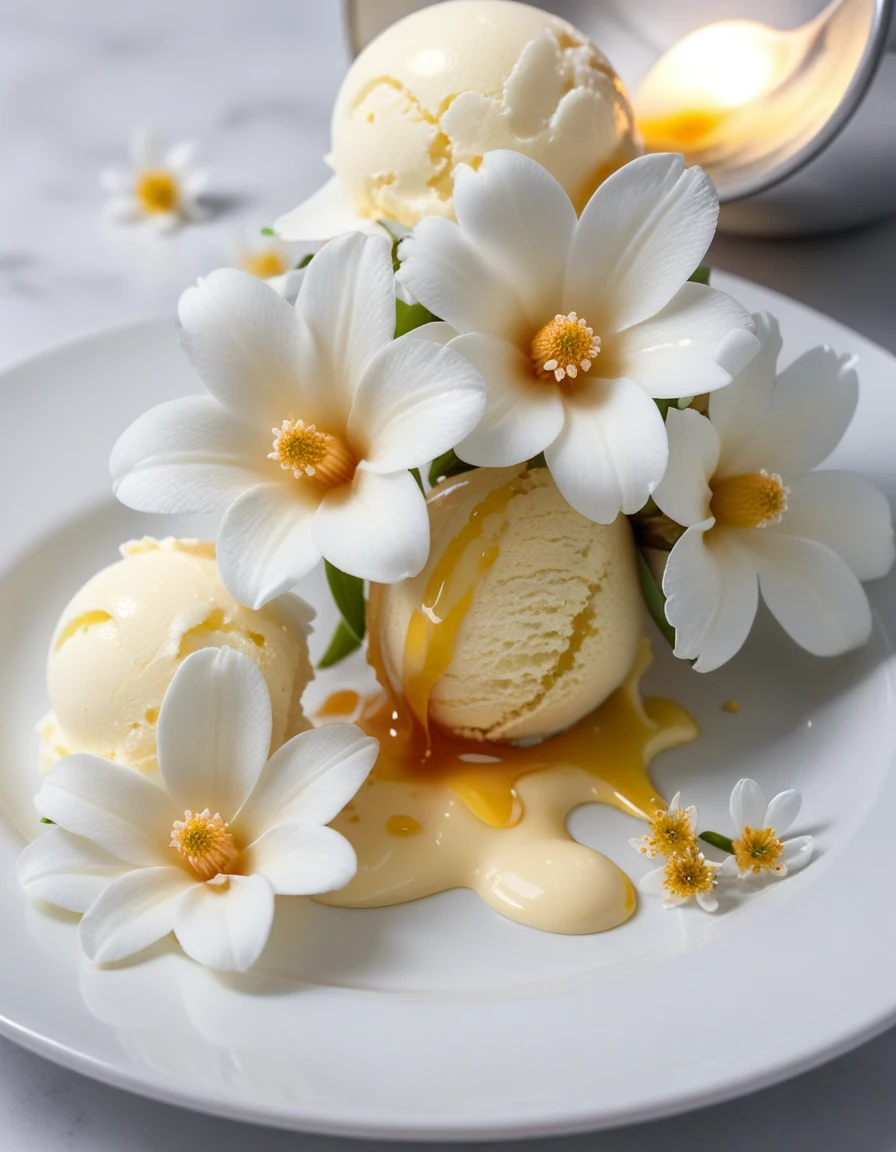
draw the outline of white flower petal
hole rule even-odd
[[[779,524],[769,525],[768,532],[814,540],[829,547],[843,559],[861,581],[876,579],[886,574],[892,566],[896,555],[891,511],[887,497],[862,477],[845,471],[817,471],[797,478],[791,482],[787,510]]]
[[[271,743],[272,717],[270,697],[264,676],[252,659],[230,648],[206,648],[189,655],[177,670],[165,696],[158,721],[158,756],[161,773],[171,799],[179,810],[219,812],[225,821],[232,819],[254,787],[267,760]]]
[[[387,231],[378,222],[360,216],[356,211],[339,178],[334,175],[309,198],[290,211],[280,216],[274,223],[274,230],[280,238],[289,241],[325,241],[347,232],[358,231],[372,235],[387,236]]]
[[[780,860],[787,868],[788,873],[792,874],[803,868],[810,860],[813,853],[814,843],[813,836],[805,835],[785,841],[783,845],[783,850]]]
[[[613,374],[634,379],[654,398],[673,398],[711,392],[727,385],[752,359],[759,347],[758,340],[751,330],[752,320],[746,310],[727,294],[697,283],[685,283],[664,309],[650,318],[610,337],[600,355],[612,364]]]
[[[131,157],[134,164],[138,169],[158,169],[164,166],[164,149],[161,138],[158,133],[148,127],[142,126],[135,130],[131,137],[130,146]]]
[[[179,903],[190,889],[198,886],[181,867],[137,868],[120,877],[107,886],[87,911],[79,924],[79,941],[88,958],[99,964],[116,962],[135,954],[167,935],[173,928]]]
[[[18,880],[30,898],[44,901],[74,912],[84,913],[109,883],[130,869],[129,865],[89,840],[69,833],[58,827],[48,829],[21,852],[17,864]]]
[[[233,417],[210,396],[191,396],[170,401],[144,412],[121,436],[111,452],[110,467],[115,494],[122,503],[139,511],[169,513],[222,511],[246,489],[271,479],[271,464],[266,458],[273,439],[269,431],[267,435]]]
[[[338,237],[325,245],[306,268],[305,275],[295,306],[297,315],[308,325],[321,363],[320,371],[346,417],[365,368],[374,355],[392,341],[395,328],[395,295],[390,243],[384,237],[368,236],[356,232]]]
[[[560,434],[545,450],[546,460],[559,489],[571,506],[583,515],[599,523],[611,523],[620,511],[627,515],[639,511],[664,475],[668,458],[668,444],[664,422],[655,404],[637,384],[628,379],[581,381],[565,399],[565,422]]]
[[[104,208],[106,215],[116,223],[133,223],[142,218],[144,214],[140,204],[133,195],[117,195],[108,201]]]
[[[104,168],[100,174],[99,181],[101,189],[111,196],[119,196],[133,193],[135,178],[133,172],[115,168]]]
[[[183,218],[179,212],[158,212],[147,215],[147,219],[152,228],[156,231],[163,234],[168,234],[177,230],[183,222]]]
[[[165,168],[182,176],[186,176],[195,161],[198,149],[198,142],[189,140],[180,142],[169,149],[165,155],[164,160]]]
[[[295,303],[302,283],[304,279],[306,268],[294,268],[280,275],[268,278],[265,283],[290,303]]]
[[[664,899],[669,895],[664,885],[665,877],[665,865],[652,870],[643,876],[638,882],[638,889],[644,894],[656,898]]]
[[[183,950],[198,963],[222,971],[245,971],[258,959],[267,941],[274,916],[274,893],[268,880],[261,875],[243,876],[234,875],[195,885],[184,896],[177,908],[174,924],[174,931]]]
[[[332,828],[308,823],[289,822],[275,825],[243,852],[242,863],[247,872],[266,876],[276,895],[310,895],[333,891],[344,887],[357,872],[357,859],[354,849],[347,839]]]
[[[730,813],[737,837],[741,835],[744,828],[762,829],[766,826],[764,822],[768,806],[765,796],[757,781],[747,778],[741,778],[732,790],[729,806]]]
[[[720,877],[727,880],[741,877],[743,875],[740,871],[735,855],[727,855],[725,859],[719,867],[718,873]]]
[[[450,346],[469,360],[485,381],[486,399],[484,414],[475,429],[455,446],[458,456],[467,462],[481,466],[500,467],[522,463],[543,451],[560,433],[564,419],[563,401],[558,389],[535,378],[530,359],[509,341],[486,333],[470,333],[455,338]]]
[[[826,347],[817,347],[803,354],[778,376],[769,406],[761,423],[736,452],[723,455],[719,476],[731,476],[764,469],[783,476],[785,483],[812,470],[830,454],[840,441],[854,414],[858,398],[858,381],[855,369],[856,357],[839,355]]]
[[[714,891],[714,889],[706,892],[700,892],[696,894],[696,900],[701,909],[709,913],[717,911],[719,903]]]
[[[769,803],[762,827],[771,827],[779,838],[783,836],[797,818],[801,807],[802,798],[800,792],[794,789],[790,789],[777,794]]]
[[[778,321],[772,315],[759,313],[752,316],[760,348],[748,365],[740,372],[730,386],[714,392],[709,401],[709,416],[719,435],[723,457],[733,456],[754,433],[765,417],[775,385],[777,360],[781,350],[782,342]]]
[[[448,323],[441,321],[431,321],[411,330],[405,337],[430,340],[440,344],[446,345],[458,335],[457,331]]]
[[[756,531],[750,533],[750,549],[756,560],[761,593],[769,608],[791,638],[812,654],[820,656],[837,655],[864,644],[871,634],[872,618],[866,594],[850,567],[831,549],[813,541]]]
[[[455,445],[474,429],[485,408],[485,384],[473,365],[458,352],[433,341],[408,334],[384,347],[368,364],[359,383],[347,425],[348,437],[371,471],[392,472],[417,466],[440,455]]]
[[[716,468],[719,456],[719,441],[716,431],[709,420],[695,411],[671,408],[666,415],[666,428],[669,446],[669,460],[665,474],[653,494],[654,501],[664,513],[680,525],[689,528],[711,517],[710,504],[712,495],[709,485]]]
[[[498,149],[486,154],[476,172],[464,163],[454,170],[454,206],[456,219],[466,238],[514,287],[535,332],[557,312],[562,296],[567,257],[577,223],[576,212],[564,189],[548,171],[535,161],[517,152]]]
[[[172,821],[176,814],[169,796],[135,769],[116,764],[88,754],[78,753],[59,760],[44,779],[34,802],[39,813],[73,834],[85,837],[119,858],[132,864],[146,866],[170,863],[168,846]]]
[[[334,489],[325,496],[314,517],[312,532],[314,543],[324,557],[344,572],[379,583],[393,583],[419,573],[426,563],[430,542],[428,514],[424,498],[412,475],[406,471],[380,474],[358,467],[352,485]]]
[[[616,332],[642,322],[665,307],[699,264],[714,234],[718,215],[718,196],[707,174],[697,167],[685,168],[683,157],[675,153],[640,157],[623,166],[600,185],[581,214],[570,251],[563,311],[576,308],[599,333]]]
[[[222,579],[230,592],[241,604],[256,609],[290,589],[319,563],[321,554],[312,536],[314,517],[320,497],[311,487],[298,480],[293,483],[260,485],[247,491],[231,505],[222,519],[217,546],[217,560]]]
[[[516,288],[470,241],[457,224],[444,218],[426,217],[418,223],[411,235],[402,241],[398,252],[402,263],[397,275],[399,282],[432,312],[461,333],[486,332],[517,342],[530,340],[535,333],[518,296]]]
[[[255,789],[234,821],[234,827],[241,840],[255,840],[270,828],[281,822],[294,822],[328,824],[355,795],[375,764],[379,743],[352,724],[329,724],[299,734],[282,746],[271,758],[263,769]]]
[[[740,650],[749,635],[757,612],[759,591],[757,574],[749,553],[739,545],[736,534],[722,532],[705,537],[709,554],[718,571],[720,596],[714,618],[704,634],[694,667],[697,672],[710,672],[727,662]]]
[[[234,415],[266,433],[286,419],[301,418],[309,422],[330,416],[332,403],[328,400],[309,338],[291,306],[257,277],[231,267],[214,271],[180,296],[181,344],[209,391]]]

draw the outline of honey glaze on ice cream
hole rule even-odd
[[[381,752],[369,781],[333,824],[358,851],[359,871],[347,888],[320,898],[327,904],[368,908],[400,903],[456,887],[469,887],[508,918],[545,930],[576,934],[598,932],[621,924],[635,909],[635,895],[628,879],[606,856],[574,841],[565,830],[568,813],[580,804],[602,802],[644,818],[663,805],[648,776],[647,763],[660,751],[696,738],[696,725],[680,707],[664,699],[641,699],[638,683],[651,661],[649,643],[641,637],[642,615],[627,521],[608,527],[591,524],[564,504],[547,472],[515,468],[491,475],[478,471],[440,485],[430,497],[433,543],[431,562],[417,581],[371,590],[368,657],[385,691],[362,705],[355,722],[380,740]],[[458,682],[436,706],[444,679],[469,679],[457,657],[478,638],[486,641],[469,659],[498,684],[517,659],[534,666],[534,686],[518,675],[516,687],[494,701],[461,700]],[[475,610],[483,605],[494,615],[498,638],[489,642],[482,624],[471,633]],[[353,701],[330,698],[318,714],[323,720],[344,716]],[[531,548],[530,530],[544,538],[552,561]],[[535,602],[554,615],[539,625]],[[557,690],[567,676],[572,687]]]

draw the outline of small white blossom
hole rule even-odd
[[[768,804],[761,788],[755,780],[745,778],[738,781],[731,794],[730,805],[731,818],[735,827],[734,854],[726,859],[723,869],[725,875],[739,875],[741,879],[766,872],[781,877],[801,869],[809,862],[813,851],[813,838],[809,834],[785,840],[780,839],[797,818],[801,805],[801,794],[793,788],[779,793]]]
[[[195,166],[196,144],[184,141],[166,150],[157,134],[142,128],[134,133],[131,143],[132,168],[128,169],[108,168],[101,173],[101,186],[109,197],[106,207],[107,216],[118,223],[149,222],[160,231],[170,231],[185,222],[203,219],[208,213],[199,201],[207,183],[207,173]]]

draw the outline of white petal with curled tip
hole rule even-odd
[[[191,888],[200,886],[180,867],[135,868],[108,885],[86,912],[79,925],[79,941],[88,958],[99,964],[120,961],[143,950],[168,934],[173,928],[179,903]]]
[[[600,333],[617,332],[646,320],[665,307],[698,266],[714,235],[718,214],[718,197],[708,176],[698,167],[685,168],[683,157],[674,153],[640,157],[621,167],[600,185],[581,214],[570,251],[563,310],[576,309]]]
[[[84,913],[110,882],[131,869],[129,865],[91,841],[56,828],[49,828],[23,850],[18,859],[17,870],[19,882],[31,898],[42,900],[73,912]]]
[[[323,556],[343,572],[380,583],[393,583],[419,573],[425,564],[429,551],[429,521],[424,497],[412,475],[405,470],[382,475],[362,467],[357,468],[353,483],[331,491],[323,499],[314,518],[312,532],[315,545]]]
[[[428,217],[419,222],[411,235],[402,241],[399,250],[401,265],[397,277],[416,299],[460,333],[485,332],[528,344],[534,333],[515,286],[483,253],[479,252],[457,224],[444,218]]]
[[[291,484],[287,483],[259,485],[247,491],[232,504],[222,519],[217,546],[217,564],[226,587],[241,604],[256,609],[290,589],[319,563],[321,554],[312,534],[313,519],[319,503],[319,494],[299,480]]]
[[[790,874],[797,872],[809,863],[813,853],[814,843],[813,837],[809,835],[798,836],[784,842],[780,862],[784,864]]]
[[[747,311],[731,297],[705,285],[685,283],[666,307],[647,320],[614,335],[606,342],[606,353],[616,374],[636,380],[652,397],[669,399],[715,391],[727,385],[751,361],[760,344],[750,329],[752,322]]]
[[[782,342],[778,321],[768,313],[753,314],[759,348],[750,363],[740,371],[730,386],[712,393],[709,402],[709,416],[719,435],[723,457],[733,457],[743,444],[748,441],[765,418],[775,385],[777,360],[781,350]]]
[[[207,883],[194,885],[178,904],[173,927],[178,940],[185,953],[201,964],[220,971],[245,971],[258,959],[268,939],[274,915],[274,892],[268,880],[262,875],[242,876],[220,876]]]
[[[691,527],[706,520],[711,516],[710,503],[712,496],[709,484],[717,466],[719,455],[719,438],[711,422],[695,411],[671,408],[666,417],[666,429],[669,445],[669,460],[665,474],[653,494],[654,501],[664,513],[677,523],[685,527]]]
[[[59,760],[44,779],[34,801],[39,814],[72,833],[86,838],[130,864],[146,866],[168,863],[168,847],[172,822],[177,814],[168,795],[136,770],[87,754],[77,753]]]
[[[768,527],[768,533],[795,536],[814,540],[829,547],[846,562],[860,581],[879,579],[891,569],[896,555],[891,511],[888,499],[862,476],[844,471],[816,471],[797,478],[790,483],[787,510],[781,521]]]
[[[392,472],[417,466],[440,455],[463,439],[477,424],[485,408],[485,385],[477,370],[459,352],[433,341],[408,334],[391,343],[376,354],[367,366],[358,385],[348,423],[348,437],[371,471]]]
[[[297,315],[308,327],[320,361],[319,373],[336,399],[343,423],[348,416],[356,388],[369,361],[392,340],[395,328],[395,294],[390,242],[385,237],[367,236],[354,232],[339,237],[326,244],[308,265],[295,305]],[[328,427],[327,431],[338,432],[340,427]]]
[[[774,616],[795,642],[814,655],[829,656],[841,654],[865,643],[871,634],[872,619],[867,597],[859,581],[846,563],[828,547],[810,540],[753,532],[750,536],[750,550],[756,558],[761,594]]]
[[[638,882],[638,887],[640,891],[646,895],[656,898],[665,900],[669,895],[664,885],[665,875],[665,865],[652,870],[643,876]]]
[[[486,154],[476,172],[466,164],[459,165],[454,172],[454,208],[458,224],[472,245],[515,287],[534,332],[559,311],[567,259],[577,222],[576,212],[566,193],[556,179],[537,162],[517,152],[497,150]]]
[[[510,466],[530,459],[545,449],[560,433],[564,420],[563,402],[558,389],[535,378],[530,359],[509,341],[486,333],[464,334],[453,341],[450,346],[469,360],[485,381],[486,396],[484,413],[475,428],[455,446],[460,458],[471,464],[494,467]]]
[[[212,397],[194,396],[172,400],[147,411],[124,432],[111,451],[110,467],[115,495],[124,504],[139,511],[171,514],[184,512],[205,513],[222,511],[244,491],[270,478],[270,465],[266,457],[271,448],[272,437],[232,416]]]
[[[810,471],[827,458],[840,441],[854,414],[858,398],[858,380],[855,368],[855,357],[838,355],[829,348],[817,347],[803,354],[778,376],[765,416],[752,435],[731,455],[723,455],[719,475],[728,476],[764,470],[782,475],[785,483]]]
[[[719,904],[718,900],[713,891],[701,892],[696,894],[696,900],[701,909],[710,913],[717,911]]]
[[[330,724],[296,735],[275,752],[262,771],[255,789],[235,819],[233,828],[241,840],[254,841],[270,828],[283,822],[328,824],[355,795],[374,765],[379,749],[378,741],[365,735],[357,726],[348,724]]]
[[[731,818],[738,837],[744,828],[763,829],[768,805],[764,793],[756,781],[748,778],[741,778],[732,791],[729,804]]]
[[[639,511],[664,475],[668,458],[668,444],[664,422],[656,406],[642,388],[629,379],[582,381],[565,400],[565,422],[560,434],[545,450],[547,464],[560,491],[574,509],[593,521],[609,525],[621,511],[626,515]]]
[[[321,380],[312,344],[290,305],[263,281],[241,270],[224,268],[213,272],[180,296],[181,345],[209,392],[235,416],[266,433],[286,419],[301,418],[311,423],[329,412],[325,380]]]
[[[244,851],[241,861],[246,872],[266,876],[276,895],[310,895],[333,891],[344,887],[357,872],[357,859],[354,849],[347,839],[332,828],[315,824],[285,822],[273,826]]]
[[[270,695],[262,672],[249,657],[227,647],[202,649],[188,656],[178,668],[162,703],[158,724],[158,754],[160,770],[171,799],[179,810],[203,811],[206,807],[229,822],[252,791],[267,760],[270,747],[272,724]]]
[[[771,827],[779,838],[785,834],[795,821],[800,811],[802,798],[798,790],[790,789],[777,794],[771,801],[765,814],[763,827]]]
[[[387,232],[378,222],[359,215],[338,176],[333,176],[304,202],[275,220],[274,230],[281,239],[289,241],[325,241],[347,232],[358,231],[371,235],[386,236]]]

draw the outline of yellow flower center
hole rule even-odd
[[[694,898],[699,894],[711,891],[717,884],[716,869],[696,848],[690,847],[685,851],[669,857],[664,870],[664,888],[671,894],[683,899]]]
[[[539,378],[548,379],[552,376],[558,383],[567,377],[575,379],[579,371],[587,372],[600,351],[600,338],[594,335],[592,328],[573,311],[566,315],[558,314],[538,331],[531,342],[530,353],[536,374]]]
[[[785,866],[779,861],[784,847],[772,828],[756,829],[746,826],[741,837],[733,842],[734,853],[740,871],[758,873],[765,870],[777,872],[783,871]]]
[[[233,837],[219,813],[212,815],[207,807],[203,812],[194,815],[189,809],[184,812],[184,820],[175,820],[171,833],[170,847],[176,848],[203,880],[209,880],[221,873],[226,873],[239,854]]]
[[[740,529],[761,528],[780,521],[788,505],[789,490],[783,483],[780,475],[770,474],[764,469],[757,473],[750,473],[727,478],[712,484],[711,512],[717,523],[727,527]]]
[[[267,457],[280,464],[282,469],[291,470],[296,479],[307,477],[317,480],[328,488],[334,488],[351,482],[358,462],[348,445],[340,438],[316,429],[314,424],[306,424],[301,420],[284,420],[280,428],[271,429],[274,435],[273,450]]]
[[[667,811],[657,810],[648,828],[648,833],[643,837],[641,850],[644,854],[652,857],[658,855],[669,856],[677,854],[696,846],[696,836],[687,812],[683,810]]]
[[[144,211],[149,214],[174,212],[177,208],[180,198],[179,186],[174,176],[163,170],[148,170],[141,174],[137,184],[136,195]]]
[[[269,279],[286,273],[289,268],[289,264],[284,254],[273,247],[256,253],[246,253],[241,260],[243,270],[261,279]]]

